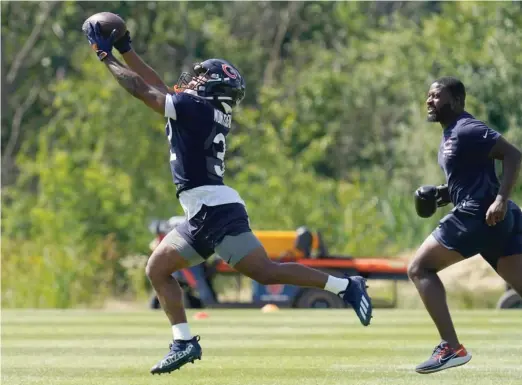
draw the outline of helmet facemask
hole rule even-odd
[[[207,75],[209,71],[205,69],[198,64],[197,63],[194,67],[193,73],[187,72],[182,72],[179,78],[177,83],[174,87],[174,91],[177,93],[183,92],[187,90],[191,90],[197,93],[198,87],[206,83],[208,79]]]

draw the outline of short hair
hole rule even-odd
[[[461,100],[463,107],[465,104],[466,92],[464,84],[458,79],[454,77],[448,76],[446,77],[442,77],[435,81],[439,84],[444,88],[447,89],[454,98],[458,98]]]

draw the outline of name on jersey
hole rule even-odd
[[[214,109],[214,120],[215,122],[224,126],[228,128],[231,128],[231,122],[232,116],[230,115],[225,114],[222,112],[216,109]]]

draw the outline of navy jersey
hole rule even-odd
[[[178,196],[183,191],[206,185],[224,185],[223,178],[225,170],[224,160],[226,149],[226,138],[231,126],[231,114],[223,112],[213,107],[211,103],[195,95],[184,92],[166,96],[165,115],[168,119],[166,131],[170,147],[170,166],[174,182],[176,186]]]
[[[494,160],[488,157],[489,153],[499,137],[499,133],[491,129],[468,113],[463,113],[453,124],[444,130],[439,150],[438,161],[446,176],[450,195],[452,202],[455,206],[463,202],[469,202],[471,207],[487,209],[497,195],[499,187],[499,182],[495,172]]]

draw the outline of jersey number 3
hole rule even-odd
[[[226,147],[226,142],[225,137],[221,132],[214,137],[213,142],[213,149],[215,158],[211,160],[209,165],[213,166],[213,173],[220,177],[224,176],[225,168],[224,161],[225,157]],[[218,151],[217,147],[222,148],[222,150]]]
[[[219,178],[223,177],[225,171],[225,167],[224,163],[226,148],[226,143],[225,134],[219,133],[213,137],[212,142],[207,141],[205,145],[206,148],[211,147],[213,155],[212,157],[207,157],[207,171],[211,174],[216,176]],[[169,123],[168,128],[167,136],[170,144],[171,144],[170,156],[170,161],[172,162],[177,160],[176,153],[172,151],[172,129]]]

